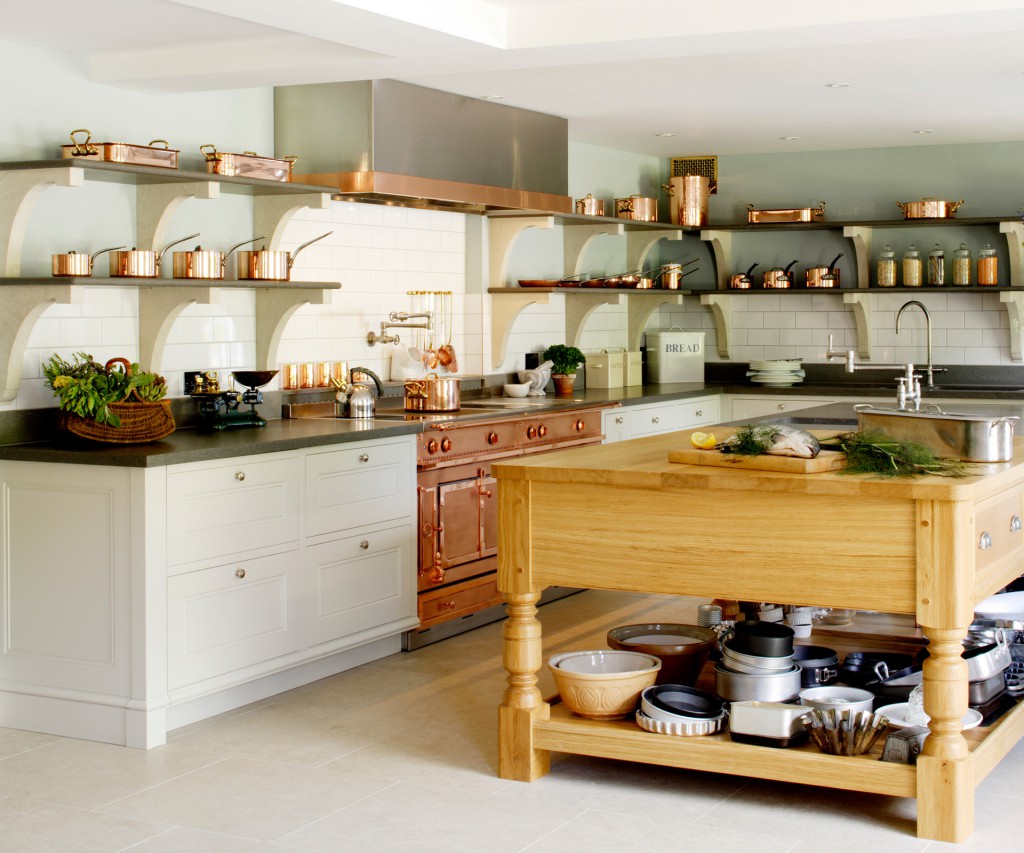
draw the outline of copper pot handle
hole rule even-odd
[[[290,253],[288,257],[288,270],[290,271],[298,254],[304,249],[310,245],[331,235],[334,231],[329,231],[297,247],[294,252]]]
[[[98,256],[107,252],[124,249],[124,245],[120,246],[112,247],[101,249],[94,253],[90,257],[90,270]]]
[[[633,198],[629,198],[625,199],[617,199],[617,212],[623,212],[634,213]]]
[[[91,136],[91,131],[85,128],[72,130],[69,135],[74,145],[72,156],[86,156],[98,154],[99,150],[97,146],[90,144]],[[83,142],[79,142],[76,138],[76,134],[85,134],[86,138]]]
[[[220,159],[219,154],[214,144],[205,144],[198,146],[205,157],[206,161],[215,161]]]
[[[169,149],[169,144],[167,140],[163,139],[154,139],[149,142],[149,147],[161,147],[165,149]]]
[[[159,267],[162,257],[169,248],[190,239],[195,238],[200,236],[200,232],[198,232],[179,239],[166,244],[156,256],[155,260],[158,267]]]
[[[947,214],[951,216],[956,213],[960,206],[964,203],[964,199],[961,199],[955,202],[951,202],[948,206]]]
[[[905,216],[907,213],[910,202],[896,202],[897,207],[902,211]]]
[[[426,390],[424,382],[417,380],[406,382],[404,388],[405,394],[413,398],[426,398],[427,396]]]

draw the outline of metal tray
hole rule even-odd
[[[63,159],[78,159],[113,162],[125,164],[152,166],[171,169],[177,169],[179,150],[169,148],[166,140],[153,140],[147,145],[140,145],[117,142],[93,143],[89,131],[85,129],[79,129],[71,132],[70,136],[74,144],[61,146]],[[80,141],[75,135],[85,135],[84,141]]]
[[[991,417],[978,415],[947,413],[934,406],[924,411],[911,411],[891,409],[877,409],[869,404],[854,405],[857,416],[859,430],[879,429],[896,440],[917,442],[928,448],[940,458],[952,458],[972,462],[1008,462],[1013,457],[1013,430],[1020,417]]]
[[[748,204],[747,209],[748,224],[787,223],[810,222],[819,222],[824,221],[826,203],[822,200],[817,208],[812,207],[781,209],[755,209],[752,204]]]
[[[199,146],[206,159],[206,167],[208,172],[227,176],[255,178],[285,182],[291,181],[292,167],[297,158],[293,157],[281,158],[274,158],[259,156],[255,152],[233,153],[220,152],[211,144]]]

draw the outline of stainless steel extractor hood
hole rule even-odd
[[[360,201],[472,212],[508,209],[570,212],[572,201],[566,194],[568,182],[568,136],[566,119],[390,80],[282,86],[275,89],[275,151],[298,157],[292,180],[337,189],[339,197]]]

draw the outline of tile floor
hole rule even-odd
[[[399,654],[174,732],[166,747],[144,751],[0,728],[0,850],[33,853],[92,851],[260,853],[271,851],[401,851],[575,853],[637,849],[691,851],[725,848],[762,853],[789,851],[982,851],[1019,849],[1018,809],[1024,809],[1024,743],[1018,746],[985,781],[976,795],[977,830],[967,843],[953,846],[914,837],[915,801],[571,756],[554,757],[551,774],[530,785],[500,780],[496,773],[496,709],[503,686],[499,622],[405,655]],[[695,621],[695,599],[590,591],[543,607],[547,651],[603,646],[607,627],[641,620]],[[541,689],[554,691],[546,672]]]

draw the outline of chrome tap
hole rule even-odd
[[[920,381],[922,375],[915,372],[914,363],[907,363],[905,367],[905,376],[897,377],[897,409],[905,412],[908,403],[912,403],[915,411],[919,410],[922,397]]]
[[[391,335],[386,332],[388,328],[408,329],[419,328],[429,330],[433,329],[432,321],[433,315],[431,311],[421,313],[393,312],[389,314],[389,322],[380,322],[380,334],[370,331],[367,336],[367,342],[371,347],[378,343],[399,343],[400,339],[397,334]],[[407,321],[419,318],[425,319],[425,323],[411,323]]]
[[[895,323],[895,332],[900,334],[901,318],[905,310],[912,306],[919,307],[924,316],[926,324],[927,342],[927,366],[924,371],[927,378],[926,387],[930,388],[934,387],[934,372],[945,371],[945,368],[934,368],[932,354],[932,334],[930,316],[924,304],[917,300],[910,300],[903,305],[897,312]],[[908,370],[908,377],[912,372],[912,370]]]
[[[833,334],[829,334],[828,345],[825,355],[826,360],[831,362],[836,356],[845,359],[845,372],[850,373],[854,373],[856,368],[855,359],[855,350],[839,351],[833,351]]]

